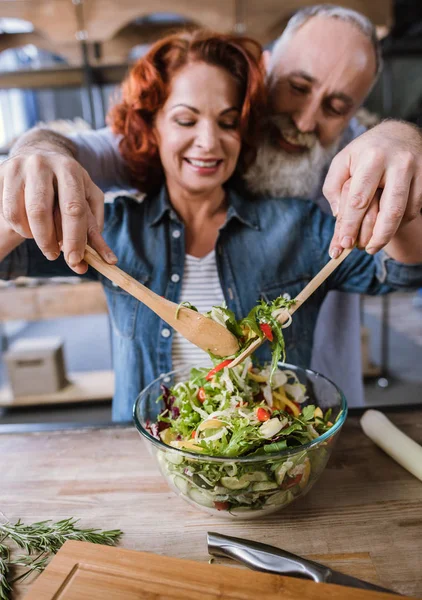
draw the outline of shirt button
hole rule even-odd
[[[180,276],[177,274],[172,274],[171,277],[171,281],[175,283],[179,282],[180,280]]]
[[[283,294],[283,299],[287,300],[291,300],[291,298],[290,294],[286,293]]]
[[[172,234],[173,238],[177,239],[180,238],[181,232],[178,230],[174,230]]]
[[[165,338],[167,338],[171,335],[171,331],[167,328],[163,328],[161,332],[161,336]]]
[[[113,282],[112,281],[112,286],[115,288],[119,287],[117,283]]]

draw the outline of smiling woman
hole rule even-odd
[[[245,169],[254,159],[259,120],[265,105],[263,78],[258,62],[262,52],[259,44],[251,40],[220,35],[211,35],[207,31],[194,34],[176,34],[156,43],[147,55],[137,63],[122,86],[123,101],[113,108],[108,119],[113,131],[124,136],[120,144],[120,150],[130,169],[136,187],[149,192],[160,186],[167,166],[178,171],[179,178],[182,168],[189,164],[190,170],[185,168],[186,176],[203,176],[214,185],[226,181],[233,174],[239,157],[239,169]],[[190,131],[182,134],[183,127]]]

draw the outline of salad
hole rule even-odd
[[[189,500],[214,510],[235,512],[270,509],[287,504],[310,487],[325,465],[328,455],[324,449],[325,441],[315,449],[302,449],[303,445],[317,438],[332,427],[331,410],[325,412],[309,402],[306,389],[293,370],[269,366],[256,368],[248,358],[244,363],[232,369],[219,365],[209,371],[204,368],[193,368],[188,381],[177,383],[172,387],[161,386],[162,394],[159,400],[163,408],[155,421],[146,425],[151,434],[169,446],[169,451],[159,451],[158,456],[161,468],[171,484]],[[280,450],[291,450],[284,458],[279,458]],[[171,448],[185,451],[185,453],[173,452]],[[214,456],[225,460],[212,460]],[[238,461],[239,457],[250,459]]]
[[[258,338],[266,338],[271,344],[272,359],[271,366],[271,376],[275,371],[279,361],[285,362],[285,344],[282,329],[288,327],[292,321],[291,315],[287,312],[296,301],[284,296],[280,296],[270,303],[260,301],[249,313],[246,317],[237,322],[235,314],[224,305],[214,307],[205,315],[229,330],[239,340],[239,351],[216,366],[216,370],[226,366]],[[287,321],[283,324],[277,319],[285,312],[287,317]],[[179,304],[194,310],[198,310],[192,304],[186,302]],[[216,362],[216,357],[210,356]]]

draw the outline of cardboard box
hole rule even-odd
[[[5,354],[5,358],[11,387],[15,397],[55,393],[67,385],[63,348],[63,341],[56,337],[44,338],[22,339],[15,342]]]

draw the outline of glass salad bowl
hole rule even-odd
[[[155,423],[158,415],[163,411],[162,385],[168,388],[189,379],[190,369],[183,369],[160,376],[142,391],[135,402],[133,414],[136,427],[156,459],[161,472],[171,488],[188,503],[206,512],[224,517],[249,519],[276,512],[307,493],[320,476],[326,465],[337,437],[346,418],[347,412],[346,400],[340,389],[331,381],[319,373],[287,364],[279,364],[279,369],[286,372],[293,371],[300,383],[306,387],[307,404],[315,405],[325,412],[331,408],[330,420],[333,424],[329,430],[311,441],[300,446],[287,448],[270,454],[232,457],[212,456],[170,446],[152,435],[150,423]]]

